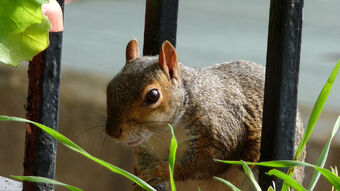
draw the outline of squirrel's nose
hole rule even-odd
[[[107,134],[114,138],[118,138],[120,137],[122,133],[122,129],[117,121],[116,123],[115,120],[110,120],[109,117],[106,121],[106,126],[105,130]]]

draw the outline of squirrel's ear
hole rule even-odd
[[[168,41],[164,41],[162,45],[159,56],[159,61],[158,63],[160,67],[164,72],[168,74],[170,78],[174,78],[178,80],[178,72],[177,54],[175,49],[172,44]]]
[[[136,58],[140,56],[138,45],[138,41],[135,39],[132,40],[128,42],[130,43],[127,44],[126,51],[126,62],[127,62]]]

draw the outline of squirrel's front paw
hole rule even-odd
[[[159,162],[153,163],[150,167],[141,172],[140,177],[144,180],[148,182],[149,181],[157,179],[160,181],[167,181],[169,178],[169,169],[168,162],[166,161],[161,161]]]
[[[169,187],[168,181],[169,179],[169,167],[167,162],[165,161],[161,161],[151,165],[150,168],[146,169],[145,170],[141,172],[140,177],[142,179],[152,186],[153,187],[158,191],[165,191],[170,190]]]

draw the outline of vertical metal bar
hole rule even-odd
[[[303,0],[271,0],[267,52],[266,76],[265,83],[263,122],[260,161],[289,159],[293,159],[294,149],[294,144],[296,120],[298,79],[300,58],[301,32],[302,28]],[[268,168],[260,168],[259,182],[263,190],[267,190],[268,186],[272,184],[273,179],[265,174]],[[278,191],[282,186],[282,180],[274,179]],[[280,169],[285,171],[288,169]]]
[[[145,21],[144,38],[143,55],[155,55],[159,54],[159,51],[162,43],[166,40],[170,41],[174,47],[176,44],[177,25],[178,13],[178,0],[146,0]]]
[[[58,118],[59,96],[60,72],[62,44],[62,38],[63,32],[50,32],[49,34],[50,44],[48,48],[33,58],[29,65],[28,73],[29,83],[26,110],[27,110],[26,117],[31,120],[39,122],[56,130],[58,129]],[[55,140],[41,130],[30,124],[26,124],[25,156],[24,163],[24,175],[26,176],[30,175],[47,177],[53,179],[55,178],[56,158],[56,150],[57,145]],[[23,191],[40,191],[53,190],[54,186],[50,184],[34,183],[24,181],[23,186]],[[60,1],[62,8],[64,2]]]

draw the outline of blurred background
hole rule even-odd
[[[65,6],[65,13],[62,62],[62,73],[60,111],[60,131],[91,153],[111,163],[129,171],[133,170],[133,150],[113,142],[104,132],[106,105],[105,87],[109,80],[124,66],[125,58],[125,47],[128,41],[135,38],[140,42],[140,49],[142,50],[144,26],[145,1],[137,0],[79,0]],[[231,60],[250,60],[264,65],[266,59],[269,1],[261,0],[241,0],[237,1],[225,0],[181,0],[179,4],[179,9],[177,39],[178,60],[187,66],[202,67]],[[298,101],[305,122],[307,122],[314,103],[319,93],[340,56],[340,13],[338,9],[340,3],[336,0],[325,0],[321,2],[316,0],[309,0],[305,2]],[[89,161],[59,144],[57,160],[57,180],[77,186],[86,190],[130,190],[131,182]],[[23,63],[19,68],[11,68],[7,66],[0,65],[0,114],[24,117],[27,91],[27,63]],[[0,135],[0,175],[7,177],[11,175],[21,175],[24,152],[24,141],[25,129],[23,124],[1,122]],[[307,147],[307,162],[315,163],[323,147],[340,112],[340,77],[338,76],[321,117]],[[335,165],[340,166],[340,134],[334,140],[326,167]],[[317,190],[330,190],[330,186],[322,178]],[[308,168],[305,182],[309,182],[312,171]],[[65,190],[57,186],[55,190]]]

